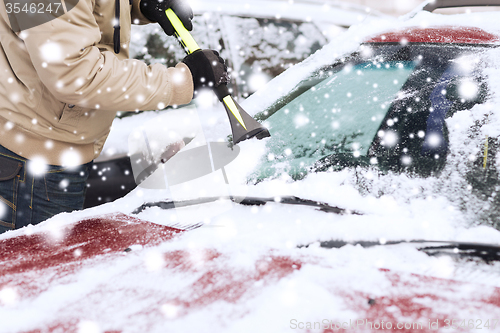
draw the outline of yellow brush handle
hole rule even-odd
[[[190,54],[197,50],[201,49],[189,32],[184,26],[180,19],[178,17],[171,8],[166,10],[166,15],[169,20],[174,28],[175,32],[181,43],[185,48],[187,53]]]
[[[168,8],[165,12],[167,17],[171,23],[174,28],[177,37],[187,53],[190,54],[200,49],[201,49],[192,36],[172,9]],[[247,128],[238,109],[235,104],[233,99],[229,94],[223,98],[223,102],[242,127],[246,130]]]

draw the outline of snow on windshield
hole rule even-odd
[[[305,174],[307,168],[321,158],[332,153],[349,154],[356,158],[367,155],[370,146],[391,104],[415,67],[412,62],[388,61],[381,63],[373,63],[349,64],[336,74],[327,73],[328,77],[320,82],[266,119],[265,124],[272,134],[268,144],[268,155],[260,169],[258,178],[266,178],[279,175],[279,171],[274,169],[272,165],[277,163],[284,164],[285,171],[293,177]]]

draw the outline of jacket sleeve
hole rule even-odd
[[[88,108],[115,111],[147,110],[188,103],[193,95],[192,77],[187,66],[181,63],[171,69],[159,64],[148,66],[141,61],[130,59],[119,59],[113,52],[100,50],[97,46],[101,39],[100,31],[92,12],[92,0],[80,0],[74,8],[62,16],[49,22],[24,31],[20,35],[25,45],[40,79],[50,92],[60,101]]]
[[[154,23],[146,18],[142,13],[140,10],[140,1],[142,0],[132,0],[132,4],[131,15],[132,23],[137,24],[145,24]]]

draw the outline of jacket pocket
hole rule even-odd
[[[79,121],[83,114],[84,110],[83,108],[75,105],[69,104],[65,104],[63,111],[58,123],[62,125],[65,125],[73,127],[77,127]]]

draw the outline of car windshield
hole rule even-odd
[[[464,105],[456,104],[449,88],[459,79],[472,73],[461,73],[455,62],[458,56],[471,52],[471,48],[446,46],[440,47],[391,45],[381,46],[368,45],[364,50],[371,55],[366,58],[359,53],[354,54],[349,58],[315,73],[308,79],[303,81],[287,96],[273,105],[264,114],[263,118],[272,135],[267,144],[267,153],[254,175],[256,179],[275,177],[286,172],[295,179],[301,179],[308,171],[357,165],[383,164],[389,168],[426,158],[435,164],[446,155],[446,132],[444,119],[453,110],[464,109]],[[434,133],[434,146],[428,147]],[[450,92],[444,96],[442,92],[448,88]],[[410,122],[414,124],[414,128],[407,127]]]

